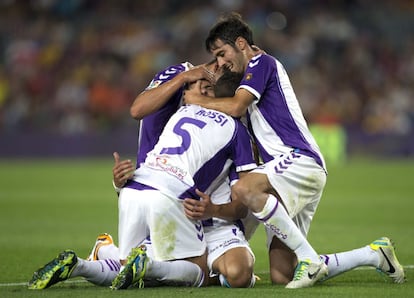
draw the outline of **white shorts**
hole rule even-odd
[[[123,188],[120,193],[119,198],[119,223],[118,230],[120,259],[126,259],[132,248],[140,244],[150,235],[151,239],[154,259],[160,261],[172,260],[200,256],[204,254],[206,249],[206,243],[203,228],[201,222],[188,219],[185,215],[182,200],[169,197],[156,190],[139,190],[128,188]]]
[[[299,228],[305,237],[309,230],[311,222],[320,200],[326,183],[326,173],[324,169],[316,163],[314,159],[303,154],[290,152],[282,155],[252,171],[252,172],[266,174],[272,186],[276,190],[283,202],[290,216]],[[274,234],[268,231],[268,243]]]
[[[237,225],[231,224],[227,225],[219,226],[204,227],[205,234],[207,243],[208,254],[207,259],[207,264],[210,270],[210,275],[213,276],[217,274],[217,272],[213,272],[212,267],[215,260],[231,249],[239,247],[243,247],[247,249],[255,260],[255,257],[250,247],[248,242],[245,238],[243,233]]]

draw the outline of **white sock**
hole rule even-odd
[[[220,274],[219,275],[219,281],[222,287],[231,288],[231,287],[224,275]]]
[[[253,273],[252,276],[250,283],[249,288],[253,288],[256,282],[256,277]]]
[[[83,277],[93,284],[103,286],[110,286],[113,280],[119,272],[121,265],[119,261],[113,259],[109,259],[94,261],[88,261],[78,258],[78,262],[71,275],[73,277],[79,276]]]
[[[98,253],[98,258],[99,260],[110,259],[115,259],[115,260],[119,259],[119,249],[116,245],[112,244],[108,244],[110,245],[104,245],[99,248]]]
[[[315,263],[319,263],[320,259],[318,255],[301,232],[293,221],[289,216],[285,209],[275,196],[270,194],[262,211],[253,214],[269,228],[274,234],[278,238],[282,241],[291,249],[295,252],[299,260],[309,260]]]
[[[183,260],[169,261],[156,261],[149,259],[144,279],[149,280],[155,279],[165,285],[176,286],[184,286],[199,287],[203,284],[204,278],[204,274],[199,266],[191,262]]]
[[[319,256],[325,263],[328,267],[328,276],[325,278],[328,279],[340,274],[361,266],[370,266],[374,267],[378,266],[379,260],[378,253],[371,249],[369,245],[364,247],[344,252],[332,254],[324,255]]]
[[[219,275],[219,281],[222,287],[224,287],[231,288],[231,287],[224,275],[220,274]],[[256,282],[256,278],[254,274],[253,274],[249,285],[248,288],[253,288]]]

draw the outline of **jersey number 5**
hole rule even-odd
[[[160,153],[161,154],[181,154],[185,152],[189,147],[191,143],[191,135],[185,128],[181,127],[185,124],[191,124],[196,126],[201,129],[207,124],[204,122],[193,118],[185,117],[178,121],[174,127],[173,132],[180,136],[181,136],[182,140],[181,146],[177,147],[175,147],[163,148]]]

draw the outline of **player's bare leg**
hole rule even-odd
[[[272,283],[277,284],[281,284],[285,285],[290,282],[293,278],[294,273],[294,269],[297,265],[297,259],[296,254],[289,249],[285,244],[275,237],[273,237],[269,250],[270,275]]]
[[[228,284],[226,286],[233,288],[243,288],[252,287],[255,281],[253,272],[254,260],[250,252],[245,248],[241,247],[237,247],[229,250],[213,262],[213,270],[220,273]]]
[[[271,191],[272,187],[266,175],[262,173],[257,173],[251,172],[240,179],[233,188],[235,198],[240,200],[253,211],[255,216],[264,223],[267,229],[271,232],[296,254],[298,260],[298,264],[293,275],[293,280],[285,287],[290,288],[300,288],[312,286],[317,281],[324,277],[328,272],[327,266],[320,260],[319,256],[296,225],[290,217],[284,206],[281,197],[273,194],[276,190]]]

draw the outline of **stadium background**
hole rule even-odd
[[[414,152],[414,34],[414,2],[406,0],[388,1],[355,0],[351,1],[218,0],[212,1],[174,1],[153,0],[149,1],[49,0],[40,1],[2,0],[0,4],[0,157],[89,156],[110,156],[114,149],[125,155],[135,155],[137,137],[136,122],[129,115],[129,107],[135,97],[148,83],[156,72],[168,65],[186,61],[196,64],[203,63],[211,58],[204,48],[204,37],[221,12],[233,10],[240,12],[253,29],[256,44],[285,63],[305,115],[330,162],[342,161],[346,155],[365,155],[385,157],[412,157]]]

